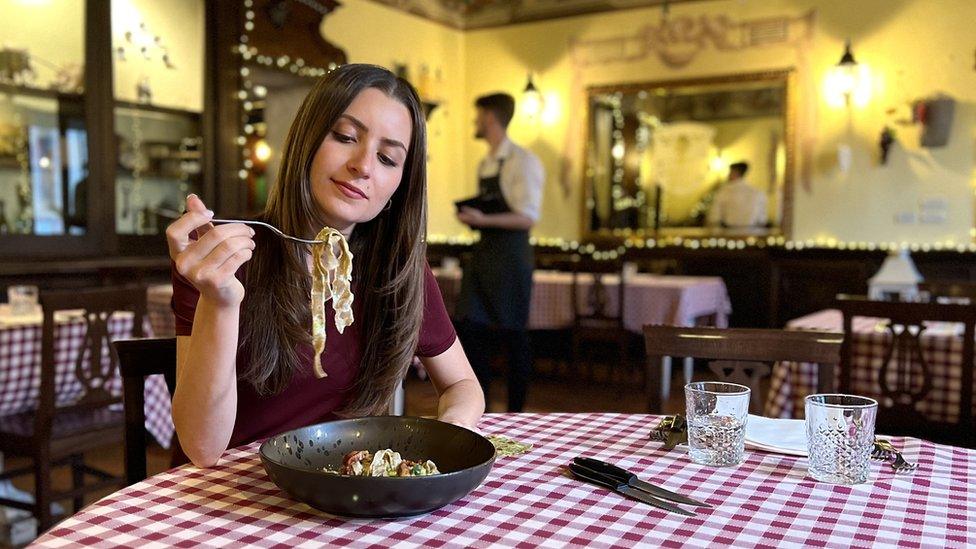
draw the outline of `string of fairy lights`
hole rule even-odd
[[[256,151],[259,157],[266,157],[270,151],[261,151],[259,143],[255,151],[248,147],[248,140],[259,133],[260,129],[252,120],[252,113],[259,110],[265,99],[267,91],[263,86],[257,85],[250,79],[251,70],[246,64],[254,64],[280,70],[286,70],[298,76],[314,78],[321,77],[338,66],[334,62],[325,67],[313,66],[302,58],[283,55],[275,57],[263,54],[254,46],[250,44],[250,33],[255,27],[254,0],[245,0],[243,4],[245,17],[244,28],[235,51],[244,60],[240,69],[241,85],[236,95],[240,103],[242,115],[241,134],[235,139],[241,154],[241,168],[238,172],[239,179],[245,181],[250,177],[251,171],[255,166],[252,157]]]
[[[678,236],[667,236],[651,238],[640,237],[627,230],[613,232],[614,236],[624,239],[621,243],[610,245],[547,237],[531,237],[530,242],[533,246],[577,253],[588,256],[595,260],[613,260],[625,255],[629,249],[651,249],[655,248],[733,250],[760,249],[807,250],[891,251],[906,250],[914,252],[947,252],[976,253],[976,243],[963,244],[950,241],[930,243],[841,241],[833,238],[823,238],[800,240],[788,240],[782,236],[731,238],[716,237],[700,238],[690,238]],[[435,234],[428,236],[427,243],[437,245],[471,245],[478,241],[477,235],[445,235]]]

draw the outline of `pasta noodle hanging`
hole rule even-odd
[[[321,355],[325,348],[326,340],[326,328],[325,305],[327,295],[331,299],[335,315],[336,330],[341,334],[354,321],[352,307],[354,296],[351,290],[352,266],[352,254],[349,249],[347,241],[339,231],[330,227],[324,227],[314,238],[324,243],[311,245],[313,271],[312,276],[311,306],[312,322],[312,339],[314,351],[314,370],[316,377],[321,378],[327,376],[321,361]]]

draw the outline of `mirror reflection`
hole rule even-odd
[[[777,72],[683,81],[605,86],[590,89],[585,179],[584,225],[590,233],[632,229],[640,234],[660,231],[718,234],[777,234],[782,223],[784,197],[788,192],[791,154],[788,94],[790,72]]]

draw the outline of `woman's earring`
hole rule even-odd
[[[392,197],[388,202],[383,209],[384,211],[388,211],[391,209],[392,205]]]

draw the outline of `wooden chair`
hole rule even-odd
[[[106,384],[116,376],[117,359],[110,346],[109,318],[115,311],[131,311],[133,315],[133,334],[142,337],[146,314],[146,291],[144,287],[126,287],[42,292],[39,297],[43,312],[39,406],[33,411],[0,417],[0,451],[7,455],[27,456],[31,459],[31,466],[0,473],[0,480],[33,473],[35,481],[35,500],[32,505],[0,497],[0,504],[33,512],[42,531],[55,524],[51,509],[52,502],[71,498],[75,513],[84,505],[84,494],[97,490],[124,485],[123,478],[84,464],[84,452],[122,441],[123,413],[109,408],[123,400],[105,389]],[[86,323],[86,336],[79,355],[71,358],[75,366],[68,375],[74,376],[82,388],[82,393],[70,403],[59,403],[58,389],[64,382],[56,369],[56,355],[57,349],[55,311],[82,309],[79,317]],[[72,474],[72,489],[65,491],[54,492],[51,480],[51,468],[64,465],[70,466]],[[107,366],[102,363],[103,350],[108,347],[109,358]],[[94,477],[94,482],[86,482],[86,477]]]
[[[146,456],[147,444],[144,406],[145,380],[147,376],[160,374],[164,376],[170,395],[174,394],[176,383],[176,338],[158,338],[119,340],[112,342],[119,359],[119,366],[123,380],[125,423],[125,458],[126,484],[130,485],[147,478],[147,460]],[[178,444],[175,433],[171,444]]]
[[[781,361],[815,363],[819,365],[820,390],[824,392],[833,378],[835,365],[839,363],[842,335],[830,332],[763,329],[723,329],[707,327],[680,327],[650,325],[643,327],[647,358],[646,393],[649,413],[663,414],[662,391],[662,363],[665,356],[682,356],[708,360],[710,369],[720,380],[750,386],[751,392],[750,413],[761,414],[764,400],[760,390],[760,379],[770,373],[772,364]]]
[[[565,262],[553,261],[550,267],[560,270],[572,272],[571,295],[571,304],[574,315],[572,330],[572,360],[574,364],[581,358],[583,346],[598,343],[610,344],[617,349],[616,356],[611,359],[625,366],[624,371],[629,363],[629,345],[633,335],[628,332],[624,326],[625,296],[625,283],[623,275],[623,258],[607,260],[593,260],[574,253]],[[610,310],[610,292],[616,292],[616,301],[619,305],[615,311]],[[617,278],[617,284],[612,285],[606,280],[612,276]],[[610,360],[610,375],[612,376],[614,362]]]
[[[976,306],[956,304],[916,303],[872,301],[860,296],[838,295],[837,306],[843,314],[844,344],[842,351],[838,383],[838,390],[843,393],[852,393],[852,379],[856,363],[854,338],[859,336],[853,329],[853,318],[860,317],[886,319],[888,337],[883,347],[871,346],[871,351],[880,351],[881,366],[876,378],[880,391],[880,395],[867,395],[879,400],[877,431],[886,434],[914,436],[940,442],[973,446],[976,442],[976,426],[973,419],[974,339],[976,335]],[[925,322],[957,322],[963,324],[961,366],[961,387],[958,399],[958,418],[957,422],[933,421],[919,411],[918,405],[931,397],[933,374],[930,367],[931,357],[926,356],[926,349],[921,340]]]

